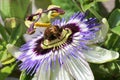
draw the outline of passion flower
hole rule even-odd
[[[42,32],[38,30],[36,34],[30,38],[30,40],[27,39],[27,40],[26,44],[22,45],[20,49],[19,50],[17,49],[12,45],[8,45],[8,51],[14,54],[14,55],[19,54],[21,54],[16,58],[20,61],[22,61],[22,63],[20,65],[20,69],[23,70],[32,75],[32,74],[36,73],[38,79],[41,80],[94,80],[94,77],[92,72],[89,66],[88,62],[98,63],[102,63],[110,61],[118,58],[119,56],[120,55],[116,52],[107,50],[96,46],[92,46],[93,44],[98,42],[103,41],[105,35],[101,34],[101,32],[106,33],[107,31],[106,29],[106,32],[100,31],[106,26],[103,26],[99,23],[97,23],[96,18],[89,18],[87,19],[85,14],[83,13],[77,12],[79,13],[76,13],[67,20],[63,19],[59,20],[59,19],[51,23],[51,25],[44,30]],[[27,38],[28,38],[28,36],[24,37]],[[37,28],[35,29],[39,29],[41,28]]]

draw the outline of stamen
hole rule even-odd
[[[58,12],[54,13],[51,14],[51,18],[55,18],[55,17],[60,15],[60,13],[56,13]]]
[[[51,24],[49,23],[43,23],[37,22],[33,25],[36,25],[33,27],[50,27]]]

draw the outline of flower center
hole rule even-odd
[[[62,32],[62,29],[57,26],[52,26],[48,27],[45,31],[44,35],[44,39],[46,39],[50,41],[51,41],[60,37]]]
[[[56,26],[53,26],[47,29],[46,30],[44,35],[44,39],[41,45],[42,48],[45,49],[56,47],[58,47],[66,42],[69,37],[72,33],[70,29],[66,28],[64,29],[60,29],[60,28]]]

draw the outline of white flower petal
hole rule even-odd
[[[58,60],[54,61],[53,61],[51,65],[53,65],[51,67],[51,71],[50,76],[51,76],[50,80],[57,80],[58,74],[60,70],[60,66]]]
[[[37,73],[37,80],[50,80],[50,68],[49,61],[45,60],[41,65],[38,72]]]
[[[63,66],[60,67],[60,65],[57,59],[56,61],[55,61],[52,62],[52,63],[50,76],[51,76],[50,80],[70,80],[70,76],[69,78],[67,74],[65,77],[65,71],[62,75],[63,70],[62,72]],[[63,74],[64,74],[64,75],[63,76]]]
[[[6,49],[7,47],[8,52],[9,52],[16,58],[18,58],[22,53],[19,49],[19,48],[11,44],[7,44]]]
[[[71,75],[72,76],[76,79],[74,80],[94,80],[94,77],[92,72],[90,68],[88,63],[86,62],[82,56],[77,55],[77,56],[75,59],[73,56],[69,56],[69,58],[66,58],[65,64],[65,68]],[[74,54],[78,54],[80,53],[76,53]]]
[[[56,64],[57,66],[56,65],[57,68],[55,70],[57,69],[58,73],[57,71],[58,74],[50,80],[73,80],[75,79],[65,70],[63,66],[64,66],[64,62],[65,58],[64,60],[65,53],[64,55],[60,49],[58,52],[57,58],[58,57]],[[54,73],[55,75],[56,73],[57,72],[53,72],[53,73],[50,73],[53,74]],[[54,69],[53,68],[53,70],[54,70]],[[55,79],[53,79],[53,78],[54,78]]]
[[[100,27],[102,28],[96,33],[96,37],[87,44],[90,44],[96,43],[103,42],[108,32],[109,28],[109,26],[107,21],[104,17],[102,20],[102,25]]]
[[[59,62],[57,60],[55,64],[55,66],[53,62],[51,72],[51,76],[50,80],[74,80],[74,78],[69,74],[68,73],[63,67],[63,65],[60,66]]]
[[[85,57],[88,62],[97,63],[103,63],[111,61],[117,59],[119,57],[119,53],[114,51],[112,51],[105,49],[102,48],[97,46],[89,46],[93,49],[88,50],[84,50],[83,52]]]
[[[74,80],[74,78],[69,74],[68,73],[62,66],[59,71],[58,78],[57,76],[56,80]]]
[[[48,62],[50,61],[45,61],[41,66],[41,67],[38,72],[37,75],[37,77],[38,75],[37,80],[71,80],[68,78],[64,79],[62,78],[66,75],[62,76],[64,75],[61,75],[61,69],[63,68],[60,68],[60,66],[57,60],[57,63],[53,62],[51,64],[52,66],[48,65],[51,63]],[[66,77],[68,77],[67,75]]]
[[[100,26],[96,26],[96,27],[100,27],[100,30],[97,32],[96,33],[95,38],[94,38],[91,40],[86,41],[85,43],[89,45],[92,44],[102,42],[106,39],[105,38],[107,35],[109,28],[109,26],[107,21],[104,17],[102,20],[102,24]]]
[[[60,68],[60,65],[58,61],[59,60],[53,61],[52,60],[50,57],[49,60],[45,60],[43,63],[42,65],[41,63],[41,66],[39,70],[35,76],[36,79],[39,80],[75,80],[71,77],[73,76],[70,76],[64,69],[62,65]]]

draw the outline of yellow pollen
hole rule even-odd
[[[49,23],[43,23],[37,22],[33,25],[36,25],[33,27],[50,27],[51,24]]]
[[[60,13],[55,12],[51,14],[51,18],[55,18],[55,17],[60,15]]]

